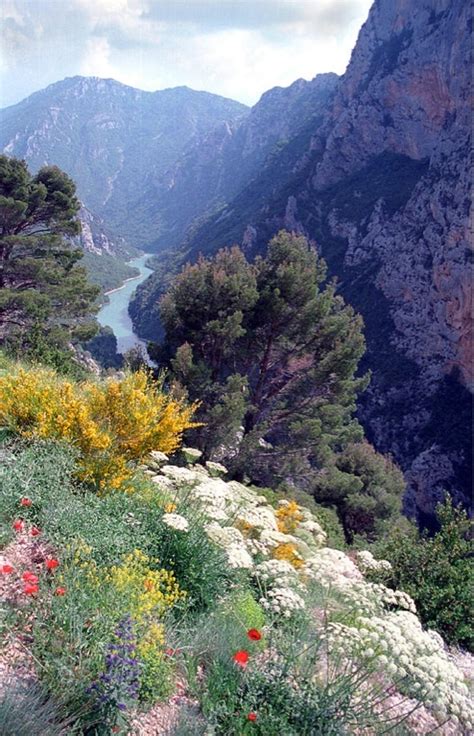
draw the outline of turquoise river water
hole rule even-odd
[[[146,260],[150,257],[150,254],[145,254],[129,261],[129,265],[137,268],[141,272],[138,276],[128,280],[119,288],[106,293],[109,299],[109,303],[104,305],[97,314],[97,320],[103,326],[108,326],[112,328],[117,339],[117,348],[119,353],[123,353],[137,344],[145,347],[146,343],[134,334],[132,322],[128,313],[128,304],[137,286],[151,274],[152,270],[145,265]]]

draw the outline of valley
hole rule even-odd
[[[469,110],[469,14],[467,3],[429,0],[420,10],[416,1],[376,1],[361,31],[344,75],[329,73],[268,90],[253,107],[183,86],[149,93],[105,78],[74,76],[52,85],[0,113],[0,147],[9,155],[23,157],[34,168],[52,161],[75,178],[82,203],[80,243],[92,278],[106,291],[128,276],[125,265],[139,248],[154,255],[155,273],[129,287],[116,298],[121,317],[106,316],[121,331],[130,318],[123,310],[124,300],[134,290],[129,309],[136,336],[159,343],[163,336],[157,305],[172,276],[185,264],[236,242],[251,259],[263,253],[270,238],[281,228],[307,236],[324,257],[341,295],[364,316],[367,347],[362,366],[372,372],[370,387],[359,397],[358,415],[371,441],[383,452],[392,454],[404,471],[407,482],[406,510],[412,515],[429,519],[446,490],[465,503],[471,494],[466,482],[471,472],[468,428],[456,433],[456,448],[450,439],[453,416],[467,416],[472,405],[472,340],[469,220],[470,117]],[[452,413],[438,415],[438,402],[452,406]]]
[[[472,736],[474,732],[474,587],[472,501],[474,357],[472,203],[472,9],[465,0],[120,0],[7,0],[1,12],[0,117],[0,736]]]

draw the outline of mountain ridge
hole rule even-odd
[[[223,97],[182,87],[151,92],[139,90],[116,81],[77,76],[67,78],[35,93],[21,102],[0,111],[0,147],[4,153],[25,159],[33,170],[47,163],[55,163],[76,181],[80,199],[87,208],[104,221],[111,232],[123,237],[133,246],[141,246],[150,238],[146,228],[134,219],[136,197],[143,191],[143,182],[151,172],[164,172],[182,151],[189,140],[197,133],[201,135],[221,121],[234,119],[247,111],[246,106]]]

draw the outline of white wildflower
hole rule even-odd
[[[176,530],[181,531],[188,531],[189,527],[189,523],[187,519],[179,514],[171,513],[165,513],[162,518],[163,522],[168,526]]]

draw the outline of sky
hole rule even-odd
[[[298,78],[312,79],[317,73],[332,71],[343,74],[360,27],[366,19],[372,0],[0,0],[0,108],[13,104],[30,94],[68,76],[80,75],[110,78],[141,89],[154,90],[183,85],[229,97],[252,106],[269,87],[289,85]]]

